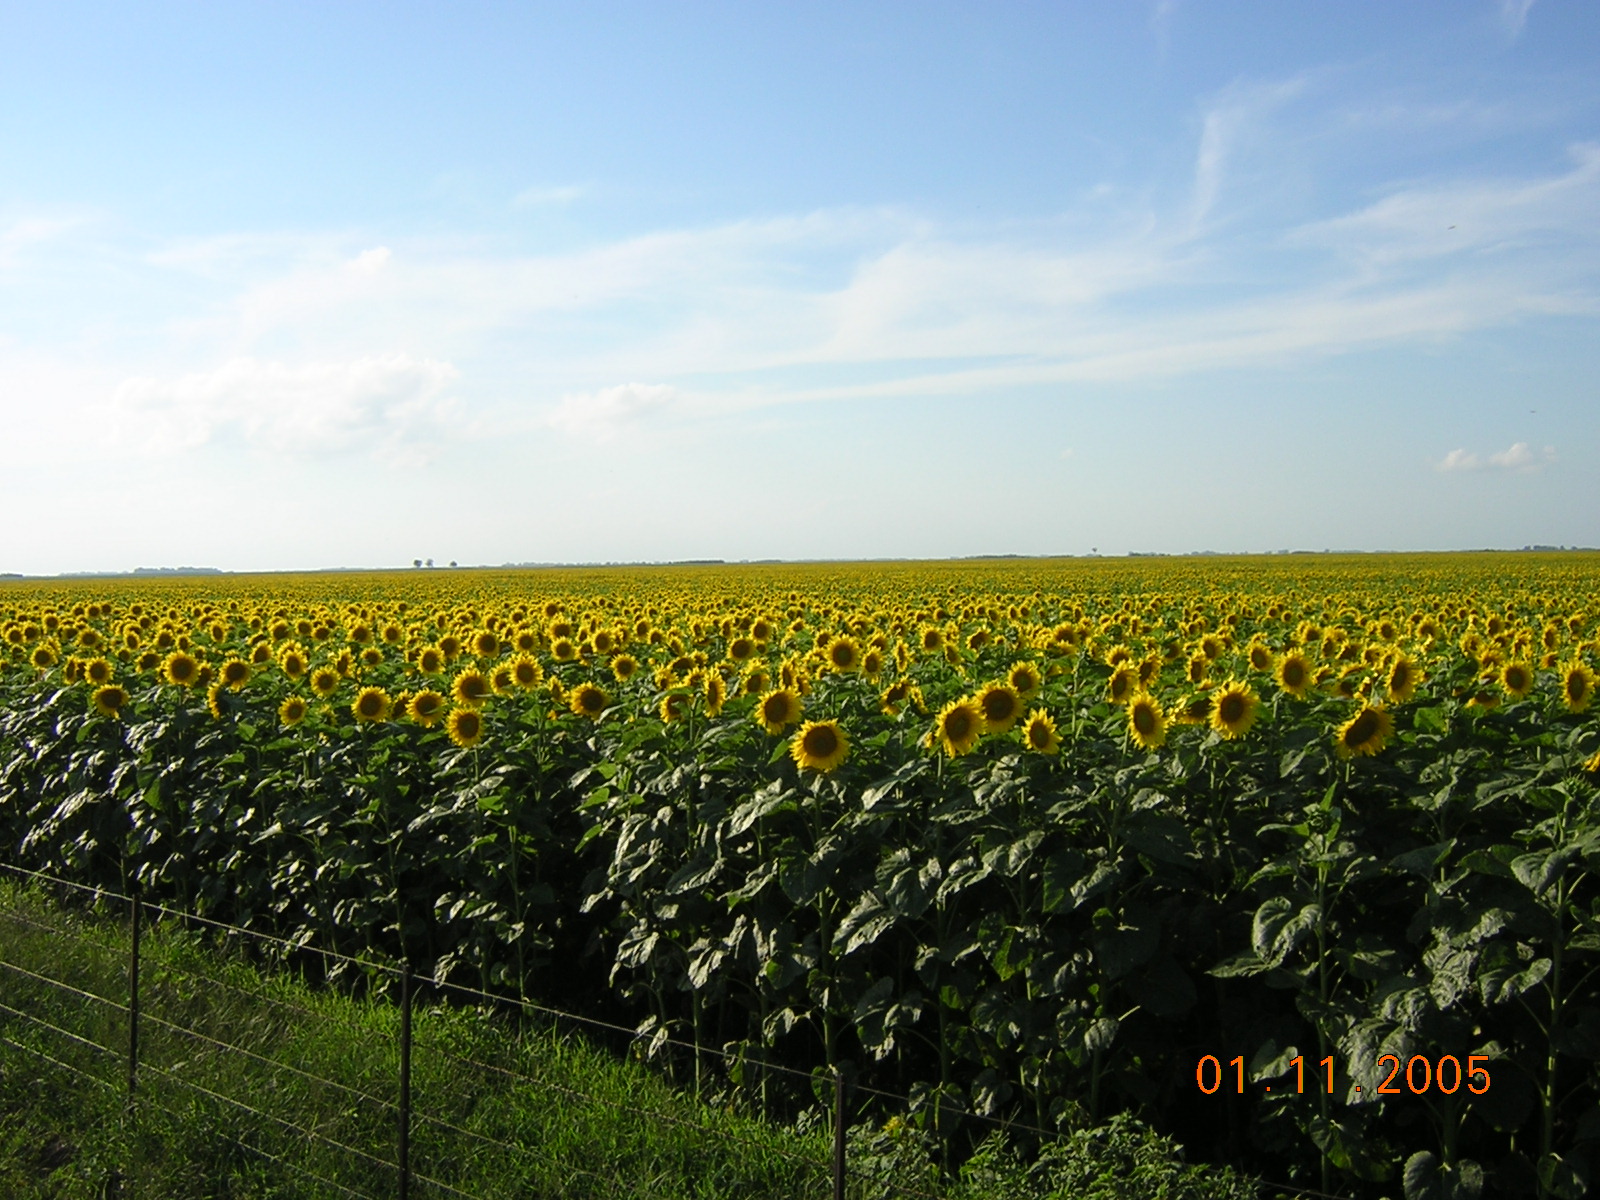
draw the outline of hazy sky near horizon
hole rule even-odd
[[[0,3],[0,571],[35,573],[193,564],[241,570],[408,563],[856,557],[1310,548],[1441,549],[1600,542],[1600,7],[1587,0],[1423,0],[1407,4],[1286,2],[363,4]]]

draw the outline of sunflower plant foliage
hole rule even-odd
[[[98,885],[139,884],[153,900],[343,952],[398,960],[487,990],[626,1022],[682,1082],[794,1116],[820,1100],[779,1068],[843,1067],[858,1082],[913,1097],[898,1126],[959,1162],[998,1118],[1080,1132],[1137,1111],[1207,1157],[1335,1195],[1579,1195],[1600,1153],[1600,728],[1594,712],[1599,562],[1581,554],[1483,558],[1036,562],[0,584],[0,825],[7,861]],[[1486,1060],[1494,1083],[1486,1092],[1377,1093],[1384,1055]],[[1202,1056],[1244,1060],[1246,1095],[1206,1095],[1189,1083]]]

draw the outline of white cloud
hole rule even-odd
[[[236,434],[253,447],[284,456],[316,456],[363,450],[383,461],[409,464],[427,459],[430,443],[459,416],[458,405],[439,395],[458,373],[448,362],[397,355],[340,362],[317,362],[298,366],[238,357],[213,370],[170,379],[128,378],[117,387],[110,402],[106,428],[112,441],[144,454],[163,455],[189,450]]]
[[[546,419],[548,426],[585,439],[603,443],[612,441],[680,405],[684,398],[683,393],[672,386],[629,383],[588,393],[565,395]]]
[[[1557,459],[1554,447],[1546,446],[1540,454],[1536,454],[1527,442],[1516,442],[1505,450],[1482,456],[1462,448],[1453,449],[1437,465],[1437,470],[1444,472],[1471,472],[1488,470],[1515,471],[1525,473],[1535,472]]]
[[[0,232],[0,268],[8,265],[26,248],[37,246],[55,240],[63,234],[85,223],[80,218],[34,217],[17,220]]]
[[[1507,30],[1513,38],[1519,37],[1525,26],[1528,15],[1536,0],[1498,0],[1501,18]]]
[[[518,207],[570,204],[589,195],[590,189],[585,185],[564,185],[560,186],[538,186],[526,188],[514,197],[513,204]]]

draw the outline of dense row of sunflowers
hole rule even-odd
[[[201,694],[218,720],[257,695],[270,695],[285,727],[342,709],[356,722],[408,721],[442,729],[457,746],[474,746],[483,738],[482,708],[519,699],[587,720],[624,719],[645,706],[666,721],[723,718],[729,699],[748,698],[738,711],[776,737],[798,726],[789,744],[797,765],[830,772],[849,754],[851,733],[829,716],[803,720],[812,683],[821,674],[852,675],[877,690],[882,713],[895,717],[906,707],[931,718],[924,745],[951,758],[973,752],[985,737],[1011,734],[1026,751],[1055,755],[1062,744],[1057,720],[1040,698],[1089,687],[1125,712],[1128,741],[1147,752],[1160,749],[1175,726],[1199,726],[1225,739],[1248,737],[1267,697],[1304,701],[1317,692],[1346,699],[1350,711],[1329,733],[1342,757],[1379,754],[1393,734],[1395,708],[1428,697],[1428,677],[1442,660],[1467,660],[1477,677],[1467,703],[1485,709],[1540,693],[1570,712],[1586,712],[1593,699],[1600,642],[1582,597],[1529,596],[1498,609],[1455,594],[1404,610],[1381,594],[1355,604],[1348,595],[1297,602],[1285,595],[1187,597],[1161,592],[1096,598],[1038,592],[1004,598],[938,598],[920,605],[893,594],[854,604],[794,591],[704,608],[670,586],[622,600],[561,593],[529,600],[483,604],[466,591],[456,604],[390,600],[286,606],[268,594],[174,603],[170,594],[114,590],[91,599],[17,593],[0,611],[0,665],[83,688],[96,712],[115,719],[139,687],[157,684]],[[924,693],[930,677],[963,689],[931,713]],[[407,590],[404,576],[384,588]],[[469,590],[473,575],[452,580]]]
[[[1534,556],[1050,562],[394,574],[0,585],[0,854],[91,885],[139,882],[150,894],[301,943],[413,962],[429,974],[477,972],[479,986],[635,1021],[654,1047],[668,1034],[760,1064],[852,1064],[864,1081],[918,1097],[909,1119],[921,1130],[962,1137],[961,1112],[1047,1124],[1127,1106],[1328,1191],[1483,1166],[1511,1194],[1575,1195],[1600,1083],[1600,705],[1600,557]],[[1490,1057],[1495,1087],[1432,1124],[1423,1099],[1374,1101],[1376,1061],[1386,1054]],[[1341,1092],[1259,1091],[1240,1122],[1185,1086],[1201,1056],[1239,1057],[1263,1088],[1302,1058],[1338,1059]]]

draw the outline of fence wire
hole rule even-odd
[[[748,1057],[743,1053],[696,1044],[668,1036],[433,977],[412,976],[413,985],[427,985],[439,993],[454,994],[624,1035],[632,1042],[645,1041],[723,1060],[724,1066],[741,1061],[763,1071],[799,1079],[813,1085],[824,1078],[817,1073]],[[827,1173],[829,1164],[777,1146],[665,1112],[586,1093],[514,1069],[484,1062],[434,1045],[430,1052],[474,1070],[496,1074],[574,1099],[688,1129],[725,1141],[748,1146]],[[402,971],[392,964],[360,958],[320,947],[306,940],[287,939],[153,903],[141,901],[143,908],[187,925],[192,922],[233,937],[244,938],[398,978]],[[141,1068],[238,1110],[386,1170],[398,1172],[400,1165],[214,1091],[160,1066],[141,1061]],[[144,1012],[140,1019],[211,1046],[393,1111],[397,1103]],[[591,1180],[603,1186],[617,1179],[539,1155],[536,1150],[478,1132],[413,1107],[411,1119]],[[338,1024],[367,1035],[371,1028],[336,1014],[324,1013],[164,960],[161,966],[205,983],[293,1012],[317,1022]],[[86,893],[95,900],[134,904],[135,898],[100,886],[88,885],[0,862],[0,869],[41,883]],[[0,959],[0,967],[80,998],[129,1014],[131,1006]],[[241,1148],[359,1200],[376,1200],[366,1193],[319,1175],[241,1139],[230,1139]],[[107,1056],[126,1057],[123,1053],[1,1002],[0,1010]],[[958,1117],[1058,1141],[1062,1133],[1016,1120],[976,1113],[962,1107]],[[0,1041],[115,1092],[118,1086],[35,1048],[0,1035]],[[109,949],[83,933],[41,922],[16,912],[6,912],[10,919],[40,931],[66,937],[109,954]],[[408,1175],[413,1181],[466,1200],[481,1199],[448,1183],[413,1170]],[[854,1083],[851,1093],[881,1099],[909,1111],[911,1097]],[[1319,1200],[1345,1200],[1325,1192],[1261,1180],[1263,1188]],[[921,1200],[940,1200],[939,1194],[883,1180],[876,1187]]]

